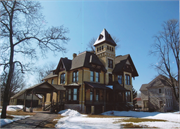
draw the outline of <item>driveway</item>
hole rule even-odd
[[[1,128],[41,128],[47,123],[59,115],[57,114],[52,114],[48,112],[37,112],[36,115],[35,115],[31,117],[29,117],[25,119],[14,122],[7,125]]]

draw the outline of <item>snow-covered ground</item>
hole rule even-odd
[[[22,115],[10,115],[14,117],[13,119],[2,119],[1,117],[0,122],[0,127],[1,127],[15,121],[27,118],[28,117],[30,117],[30,115],[20,116]],[[23,105],[8,105],[7,107],[7,111],[15,111],[19,110],[23,108]],[[0,114],[1,116],[1,112]]]
[[[78,112],[74,110],[68,109],[61,111],[58,113],[65,117],[62,118],[58,120],[58,122],[55,127],[57,128],[64,129],[81,129],[86,128],[90,129],[109,128],[121,128],[121,125],[119,124],[125,124],[129,122],[123,122],[119,123],[115,121],[117,121],[125,119],[128,119],[132,117],[135,118],[142,118],[155,119],[168,120],[164,122],[161,121],[149,122],[144,122],[136,123],[130,122],[128,123],[132,123],[135,125],[146,125],[150,127],[167,128],[180,128],[180,115],[178,112],[174,113],[168,113],[150,112],[144,112],[126,111],[110,111],[103,113],[102,114],[102,115],[121,116],[130,116],[128,117],[124,117],[102,118],[98,118],[88,117],[87,115],[83,115]]]

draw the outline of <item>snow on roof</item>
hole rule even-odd
[[[105,86],[111,89],[113,89],[113,85],[107,85],[109,86]]]

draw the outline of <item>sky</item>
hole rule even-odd
[[[90,49],[88,49],[87,45],[92,38],[97,38],[104,28],[113,36],[119,39],[118,45],[120,46],[116,51],[116,56],[130,54],[131,57],[139,75],[133,82],[133,86],[138,92],[142,84],[149,83],[158,74],[151,65],[158,63],[158,58],[149,54],[149,51],[153,48],[151,47],[154,42],[153,36],[158,34],[158,32],[162,30],[162,23],[170,19],[179,19],[179,1],[120,1],[116,0],[112,1],[105,0],[93,1],[86,1],[82,0],[74,1],[65,0],[67,1],[55,0],[51,1],[45,0],[41,0],[40,2],[43,8],[42,12],[47,22],[46,25],[50,27],[53,26],[63,26],[69,28],[69,33],[65,35],[70,38],[70,41],[64,45],[67,49],[67,53],[56,53],[56,57],[52,52],[49,51],[45,58],[41,58],[36,62],[40,66],[52,62],[58,65],[59,59],[62,57],[67,57],[72,60],[73,53],[79,53]],[[33,81],[30,83],[33,84]]]

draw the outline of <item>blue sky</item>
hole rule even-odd
[[[49,62],[53,62],[58,64],[60,57],[67,57],[71,60],[73,53],[77,53],[87,50],[87,44],[93,37],[97,38],[103,29],[104,28],[113,36],[114,36],[120,40],[119,44],[120,46],[116,51],[116,55],[121,55],[130,54],[136,68],[139,74],[139,77],[136,77],[133,81],[133,86],[138,92],[142,84],[149,83],[158,73],[150,66],[157,63],[157,58],[148,54],[154,41],[153,36],[162,30],[162,23],[170,19],[179,19],[179,1],[102,1],[62,1],[58,0],[48,1],[39,1],[43,7],[42,12],[47,22],[47,26],[58,26],[63,25],[69,29],[69,33],[66,35],[71,39],[65,47],[67,48],[67,53],[63,54],[58,52],[56,57],[49,51],[46,59],[39,59],[38,65],[48,64]]]

